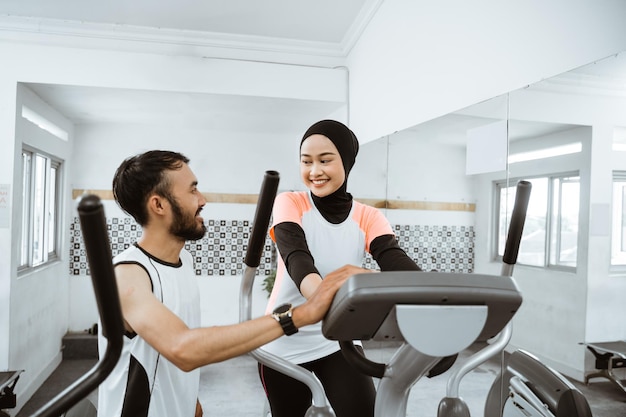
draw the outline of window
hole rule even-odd
[[[626,269],[626,172],[614,172],[613,177],[613,195],[612,200],[613,213],[612,217],[613,219],[612,236],[611,265],[620,269]]]
[[[58,234],[57,229],[57,217],[59,210],[59,201],[58,194],[61,162],[38,152],[25,149],[22,153],[22,198],[23,202],[22,215],[22,226],[20,250],[20,270],[38,266],[57,259]]]
[[[579,215],[580,187],[580,181],[579,177],[560,177],[558,178],[552,178],[552,209],[550,234],[551,240],[549,247],[550,249],[550,265],[557,265],[571,267],[576,267]]]
[[[575,268],[577,256],[580,180],[577,175],[558,175],[552,176],[527,179],[532,185],[522,239],[519,250],[518,263],[532,266],[547,267]],[[515,198],[517,180],[513,180],[507,188],[505,182],[496,183],[499,212],[497,229],[498,233],[497,239],[498,257],[503,255],[507,236],[510,217]]]

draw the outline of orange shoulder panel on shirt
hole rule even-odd
[[[312,207],[308,196],[308,192],[302,191],[298,192],[283,192],[276,197],[274,204],[272,216],[272,226],[269,231],[271,239],[275,241],[274,230],[274,226],[280,223],[287,222],[292,222],[302,226],[302,221],[301,221],[303,214],[311,210]]]
[[[359,227],[364,233],[366,237],[366,249],[369,253],[369,248],[372,241],[378,236],[385,235],[394,234],[394,233],[386,217],[377,209],[359,202],[355,202],[352,219],[358,223]]]

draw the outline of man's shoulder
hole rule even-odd
[[[116,264],[127,261],[139,261],[146,257],[144,253],[135,245],[131,243],[131,245],[118,254],[113,257],[113,263]]]

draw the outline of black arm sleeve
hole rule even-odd
[[[320,273],[315,266],[313,257],[309,250],[303,229],[297,224],[292,222],[284,222],[274,226],[274,235],[276,244],[279,252],[289,274],[296,285],[299,289],[302,281],[309,273]]]
[[[382,235],[375,238],[370,245],[370,252],[375,261],[377,262],[382,271],[408,271],[413,270],[418,271],[422,270],[406,253],[399,245],[395,236],[391,234],[386,235]]]

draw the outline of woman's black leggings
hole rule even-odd
[[[300,365],[314,373],[323,385],[327,397],[337,417],[374,417],[374,404],[376,392],[372,378],[356,371],[346,362],[341,352],[339,351],[331,355],[311,362]],[[259,363],[258,367],[260,377],[270,404],[272,417],[303,417],[312,403],[312,395],[308,387],[303,383]]]

